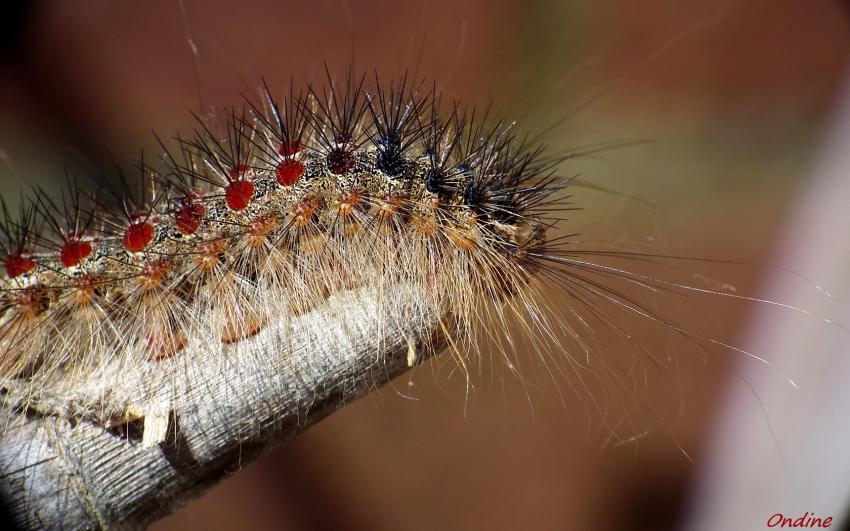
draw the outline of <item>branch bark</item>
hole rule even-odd
[[[43,414],[6,405],[0,409],[0,421],[7,427],[0,441],[0,488],[17,523],[27,529],[139,529],[176,508],[278,443],[297,434],[345,404],[369,392],[406,370],[414,356],[417,363],[434,353],[441,345],[440,316],[415,293],[375,294],[364,291],[352,296],[331,298],[325,306],[288,323],[272,322],[256,335],[225,348],[223,358],[213,363],[200,352],[185,352],[178,357],[181,368],[167,414],[168,422],[165,440],[150,448],[142,444],[142,422],[129,423],[121,432],[90,420],[73,419],[64,414]],[[175,367],[157,369],[174,371]]]

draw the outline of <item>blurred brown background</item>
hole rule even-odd
[[[782,218],[805,183],[806,169],[838,92],[850,52],[850,11],[842,1],[734,0],[718,4],[693,1],[510,1],[506,0],[246,2],[192,1],[121,2],[68,0],[33,4],[8,19],[0,77],[0,182],[7,199],[24,186],[55,183],[63,162],[106,150],[128,161],[151,142],[151,128],[164,135],[192,127],[187,110],[238,104],[242,93],[255,95],[263,77],[282,94],[290,81],[321,80],[324,60],[340,74],[347,65],[387,77],[411,70],[463,101],[484,104],[493,97],[497,108],[532,134],[563,117],[570,118],[546,136],[547,144],[563,149],[598,141],[644,139],[650,142],[566,163],[561,171],[618,193],[577,188],[578,201],[587,209],[570,219],[594,240],[637,243],[675,254],[720,257],[752,263],[768,262]],[[647,401],[595,410],[563,380],[530,373],[524,382],[487,366],[472,372],[472,392],[444,359],[424,366],[376,394],[351,405],[247,468],[153,529],[566,529],[613,530],[674,528],[682,515],[711,427],[715,404],[727,381],[730,356],[721,352],[704,353],[645,323],[646,345],[671,355],[671,362],[647,370],[649,382],[634,382]],[[753,306],[694,299],[698,310],[682,317],[733,343]],[[763,269],[758,266],[686,263],[684,278],[714,286],[734,285],[740,293],[754,293]]]

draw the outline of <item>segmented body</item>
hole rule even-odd
[[[497,305],[522,291],[534,269],[527,252],[546,246],[546,226],[536,209],[559,187],[552,171],[559,161],[542,157],[540,149],[516,138],[512,127],[455,107],[441,117],[438,95],[380,85],[370,94],[349,77],[347,86],[285,99],[283,109],[269,96],[263,109],[252,105],[240,114],[232,111],[220,133],[205,119],[193,140],[179,140],[179,157],[166,150],[160,167],[141,166],[147,185],[140,197],[121,197],[109,204],[102,193],[74,190],[63,208],[41,194],[17,221],[7,219],[0,327],[0,385],[24,381],[36,402],[38,390],[89,380],[106,366],[134,368],[178,356],[191,344],[232,343],[257,333],[272,319],[283,320],[309,312],[332,294],[367,287],[385,291],[415,285],[431,307],[456,317],[461,331],[478,326],[475,307],[483,300]]]

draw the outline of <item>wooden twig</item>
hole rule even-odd
[[[0,423],[8,425],[0,442],[0,487],[14,517],[26,529],[138,529],[163,516],[278,443],[297,434],[350,401],[365,394],[408,369],[410,361],[420,362],[436,350],[441,339],[431,331],[439,328],[440,317],[431,313],[414,294],[397,294],[393,298],[362,293],[358,297],[334,298],[326,306],[291,321],[288,326],[272,322],[255,336],[228,347],[222,360],[212,364],[193,352],[181,353],[183,369],[175,386],[180,390],[167,413],[168,423],[164,441],[149,448],[142,444],[144,419],[113,429],[88,419],[74,419],[60,413],[47,414],[8,405],[0,409]]]

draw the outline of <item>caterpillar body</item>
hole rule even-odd
[[[140,192],[134,195],[126,179],[117,193],[102,181],[73,187],[60,202],[39,190],[16,218],[5,209],[0,347],[0,382],[8,405],[114,426],[144,417],[146,445],[162,441],[164,416],[180,390],[180,359],[190,352],[207,352],[213,364],[227,356],[227,346],[257,334],[272,321],[285,323],[307,314],[332,297],[367,289],[389,294],[402,289],[417,292],[421,315],[437,315],[454,353],[461,359],[475,351],[475,338],[481,334],[513,341],[502,328],[517,320],[530,337],[548,340],[562,329],[581,340],[572,323],[554,321],[544,310],[547,281],[571,292],[589,309],[588,298],[611,299],[622,305],[631,304],[590,277],[607,271],[580,257],[568,258],[568,237],[553,235],[559,209],[570,208],[562,191],[569,182],[556,174],[560,163],[574,154],[549,155],[540,144],[515,132],[515,124],[494,119],[491,113],[443,105],[438,91],[402,81],[365,88],[365,79],[348,74],[343,83],[294,92],[278,103],[266,86],[263,104],[230,110],[223,124],[199,119],[194,136],[166,148],[158,165],[140,164]],[[403,317],[390,312],[380,317],[388,322]],[[418,359],[411,339],[410,365]],[[591,331],[586,319],[577,323]]]
[[[639,413],[649,363],[662,366],[676,359],[669,344],[664,352],[641,340],[626,317],[684,338],[702,349],[724,349],[772,367],[795,388],[793,380],[764,358],[684,324],[687,316],[662,312],[659,300],[706,295],[768,304],[815,317],[804,309],[641,272],[641,263],[666,256],[583,240],[566,215],[579,209],[570,195],[576,180],[562,175],[569,159],[628,143],[606,143],[555,152],[492,112],[445,102],[439,91],[422,83],[368,81],[349,72],[342,82],[291,90],[279,101],[264,84],[260,104],[250,100],[218,117],[199,118],[193,135],[162,142],[156,162],[142,159],[133,178],[74,177],[61,199],[37,188],[16,214],[3,203],[0,227],[0,414],[0,487],[20,521],[36,527],[62,526],[67,516],[79,528],[145,525],[173,509],[185,497],[221,477],[221,462],[304,428],[341,403],[334,392],[359,396],[401,371],[398,352],[408,368],[444,349],[467,374],[488,348],[509,372],[525,377],[520,350],[531,349],[547,377],[561,378],[599,414],[614,440],[630,442],[606,415],[608,409]],[[628,346],[625,362],[605,347],[612,336]],[[319,376],[341,369],[323,388]],[[56,471],[52,461],[68,462]]]

